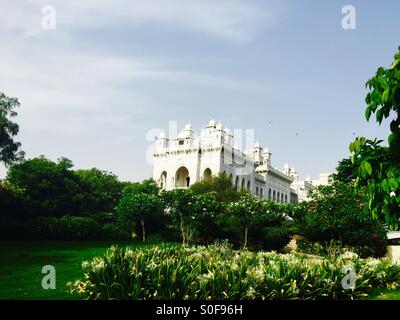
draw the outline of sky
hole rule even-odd
[[[344,1],[296,0],[265,1],[237,0],[150,0],[137,1],[71,0],[26,0],[12,1],[0,0],[0,91],[20,100],[17,120],[21,128],[16,140],[21,142],[27,158],[43,155],[54,161],[63,156],[72,160],[76,168],[97,168],[113,172],[124,180],[136,181],[152,177],[152,167],[150,154],[154,136],[163,130],[168,134],[169,122],[175,120],[180,130],[189,121],[196,130],[203,128],[212,117],[232,130],[253,129],[256,141],[270,149],[274,166],[281,169],[285,163],[296,168],[301,177],[317,178],[319,173],[333,172],[339,160],[349,156],[348,146],[355,136],[386,138],[388,131],[388,121],[379,126],[373,121],[367,123],[364,117],[365,82],[372,77],[379,66],[390,66],[399,44],[400,1],[348,0]],[[342,7],[351,4],[355,10],[355,29],[344,29]],[[0,177],[4,177],[5,167],[0,167]],[[55,21],[55,29],[49,27],[49,21]],[[45,5],[53,6],[50,12]]]

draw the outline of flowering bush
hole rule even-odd
[[[340,257],[334,260],[309,258],[295,254],[279,254],[272,252],[251,252],[244,250],[235,251],[225,244],[206,247],[202,246],[197,247],[164,245],[141,249],[111,247],[105,255],[83,263],[84,279],[69,285],[72,292],[77,292],[89,299],[247,299],[353,299],[365,297],[370,289],[380,287],[397,288],[400,284],[400,266],[391,264],[388,260],[366,259]],[[354,289],[343,289],[342,282],[344,277],[343,266],[352,265],[356,272],[355,285]]]

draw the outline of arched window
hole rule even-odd
[[[164,190],[166,189],[167,179],[167,172],[165,171],[163,171],[160,178],[160,188]]]
[[[273,201],[276,201],[276,192],[274,189],[273,194]]]
[[[235,182],[235,189],[238,190],[239,188],[239,176],[237,176]]]
[[[259,188],[257,185],[256,190],[256,195],[258,198],[259,194]]]
[[[286,194],[285,197],[285,203],[288,203],[287,196]]]
[[[245,180],[243,177],[241,184],[241,189],[244,189],[245,187]]]
[[[189,187],[190,185],[190,181],[189,172],[187,168],[183,166],[176,171],[175,180],[175,186],[180,188]]]
[[[251,191],[251,183],[249,180],[247,183],[247,191],[251,192],[249,191]]]
[[[271,193],[272,193],[271,189],[269,189],[268,194],[268,200],[271,200]]]
[[[284,196],[282,192],[281,197],[281,203],[284,203]]]
[[[276,199],[279,204],[280,200],[280,192],[278,192],[277,195],[277,199]]]
[[[212,172],[211,169],[207,168],[206,170],[205,168],[203,175],[203,179],[207,179],[211,177],[212,176]]]
[[[263,196],[263,188],[260,188],[260,197],[262,200]]]

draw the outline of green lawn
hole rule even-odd
[[[19,242],[3,242],[0,242],[0,299],[79,299],[79,296],[74,296],[68,293],[67,282],[75,280],[82,277],[81,265],[82,261],[90,259],[105,252],[108,247],[116,243],[111,241],[107,242],[73,241],[41,241]],[[44,290],[41,285],[43,275],[40,271],[44,265],[53,265],[56,269],[56,289]],[[128,244],[131,246],[137,246],[142,244]],[[126,245],[125,242],[120,245]]]

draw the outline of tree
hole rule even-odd
[[[337,167],[336,168],[336,172],[337,173],[333,174],[333,178],[335,181],[339,181],[347,183],[350,182],[354,181],[357,177],[357,169],[356,165],[353,164],[351,158],[345,158],[339,162]]]
[[[14,141],[14,136],[18,135],[19,129],[18,124],[12,121],[12,118],[16,117],[18,113],[14,110],[20,106],[20,104],[16,98],[11,98],[0,92],[0,162],[2,162],[7,166],[18,160],[22,159],[24,156],[24,152],[20,150],[21,143]]]
[[[124,186],[124,184],[118,180],[117,176],[109,172],[100,170],[96,168],[93,168],[88,170],[76,170],[75,173],[79,178],[83,194],[84,194],[84,201],[82,209],[85,213],[108,212],[112,211],[121,199]]]
[[[249,233],[251,229],[254,225],[255,218],[258,213],[262,211],[262,202],[253,196],[249,194],[245,194],[240,197],[240,200],[228,204],[227,210],[229,217],[228,223],[230,223],[235,226],[239,229],[243,236],[242,247],[245,249],[247,246],[248,241]]]
[[[123,191],[124,196],[125,195],[130,194],[139,194],[137,193],[151,194],[158,195],[160,191],[160,189],[157,185],[155,181],[152,179],[147,179],[140,182],[130,183],[126,185],[126,186]]]
[[[191,242],[193,238],[195,230],[195,216],[191,210],[191,206],[195,200],[193,193],[191,189],[176,189],[169,191],[163,191],[161,195],[168,215],[172,224],[173,229],[179,231],[181,236],[182,242],[183,244],[187,244]]]
[[[155,230],[161,226],[164,212],[163,204],[159,196],[151,194],[137,193],[139,194],[128,194],[123,197],[118,205],[117,204],[116,212],[118,216],[118,223],[120,227],[132,234],[139,228],[141,229],[142,237],[142,241],[145,242],[146,238],[146,231],[149,227]]]
[[[388,137],[388,147],[381,146],[382,141],[374,140],[368,140],[365,138],[357,138],[350,144],[349,148],[352,153],[352,162],[357,168],[356,188],[366,193],[369,200],[366,209],[371,213],[374,218],[386,221],[392,229],[397,229],[400,225],[400,216],[399,212],[400,198],[400,47],[398,53],[395,55],[393,64],[388,68],[379,67],[374,77],[367,81],[366,86],[369,90],[365,100],[367,107],[365,111],[365,116],[368,122],[373,114],[375,114],[377,122],[381,125],[384,118],[392,117],[393,119],[390,123],[390,133]]]
[[[239,200],[240,196],[245,192],[239,192],[234,188],[232,183],[231,178],[229,178],[225,172],[223,172],[218,174],[218,176],[212,176],[205,179],[201,181],[197,182],[190,187],[194,194],[214,193],[216,197],[219,201],[228,202]]]
[[[313,190],[309,194],[310,200],[300,204],[294,217],[297,225],[297,233],[307,238],[312,241],[326,242],[332,239],[340,241],[344,245],[357,246],[367,255],[369,254],[378,256],[382,256],[386,250],[386,233],[382,224],[373,219],[369,213],[362,209],[367,205],[368,200],[363,192],[356,192],[352,183],[345,183],[337,181],[329,185],[322,185]]]
[[[11,165],[7,173],[6,181],[16,187],[22,189],[27,199],[29,206],[29,214],[34,216],[43,215],[55,215],[59,216],[67,214],[75,215],[80,212],[84,197],[79,178],[72,170],[73,164],[69,159],[61,158],[54,162],[43,156],[27,160]]]

